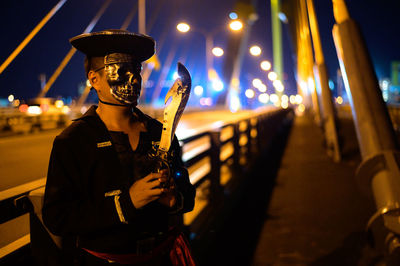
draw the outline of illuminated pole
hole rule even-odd
[[[21,43],[3,63],[0,67],[0,75],[5,69],[15,58],[24,48],[31,40],[40,30],[53,16],[63,5],[66,1],[67,0],[60,0],[50,11],[42,20],[32,31]]]
[[[312,37],[313,44],[315,55],[315,59],[314,72],[316,83],[319,88],[321,95],[321,120],[324,130],[327,149],[328,153],[333,159],[337,163],[341,158],[336,123],[335,111],[331,92],[329,86],[328,75],[321,43],[317,18],[314,7],[314,3],[313,0],[307,0],[308,15]]]
[[[301,39],[300,48],[302,51],[302,58],[300,59],[303,66],[303,84],[306,84],[311,95],[312,103],[314,110],[314,114],[315,122],[321,127],[321,121],[320,104],[318,99],[318,95],[315,84],[313,67],[314,63],[314,59],[313,55],[310,32],[308,21],[307,9],[305,0],[300,0],[299,13],[300,11],[300,41]]]
[[[355,21],[351,19],[344,0],[333,0],[334,14],[336,22],[333,28],[333,35],[340,66],[351,108],[361,154],[362,160],[357,172],[357,179],[362,187],[372,195],[377,209],[376,213],[368,220],[367,228],[373,232],[376,245],[384,249],[385,256],[390,265],[400,265],[400,218],[400,188],[399,149],[395,134],[379,85],[367,48],[359,27]]]
[[[275,71],[278,75],[278,79],[283,81],[282,77],[283,71],[282,48],[281,23],[280,18],[279,20],[280,4],[280,0],[271,0],[271,21],[272,25],[273,45],[273,65],[274,73]]]
[[[48,81],[45,86],[40,92],[38,95],[39,98],[44,97],[53,84],[56,80],[65,67],[69,62],[73,55],[75,54],[76,50],[75,48],[71,48],[70,50],[64,58],[53,74]],[[92,20],[84,31],[84,33],[86,33],[91,32],[91,31],[97,23],[100,18],[103,14],[111,2],[111,0],[107,0],[102,6],[96,15]]]
[[[144,34],[146,34],[146,13],[145,0],[139,0],[138,2],[138,6],[139,12],[138,17],[139,33]]]

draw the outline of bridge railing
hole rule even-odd
[[[195,234],[201,232],[203,226],[224,199],[234,192],[234,187],[240,186],[237,173],[248,167],[248,163],[272,141],[277,131],[285,120],[290,119],[293,114],[291,109],[269,109],[256,112],[250,112],[236,121],[216,123],[195,132],[188,133],[177,132],[178,138],[181,143],[183,153],[182,158],[188,170],[191,181],[196,187],[197,191],[195,209],[191,212],[184,215],[184,224]],[[2,214],[0,223],[5,223],[29,212],[31,222],[30,235],[24,236],[25,240],[7,251],[0,251],[0,259],[13,252],[17,249],[31,242],[31,250],[43,250],[42,243],[33,243],[39,238],[38,233],[46,232],[41,221],[41,208],[43,201],[45,177],[29,185],[11,189],[6,193],[0,192],[0,210]],[[52,236],[55,243],[59,242],[57,237]],[[41,225],[42,229],[33,228]]]

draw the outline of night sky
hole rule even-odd
[[[40,90],[39,75],[44,73],[48,80],[70,49],[69,38],[82,33],[105,0],[68,0],[58,12],[41,30],[0,76],[0,98],[5,98],[12,93],[18,98],[26,100],[36,96]],[[229,20],[228,15],[234,8],[236,0],[170,0],[147,0],[147,24],[151,24],[154,16],[154,23],[147,33],[157,40],[157,52],[163,64],[170,50],[177,49],[171,68],[175,69],[178,60],[183,61],[192,74],[193,85],[202,84],[205,79],[205,41],[201,34],[192,32],[184,36],[176,32],[175,25],[180,21],[184,20],[196,28],[208,30],[225,25]],[[400,24],[399,20],[400,2],[395,0],[354,0],[348,2],[350,14],[360,25],[373,61],[378,78],[390,77],[390,63],[394,60],[400,60]],[[2,36],[0,55],[1,64],[59,0],[34,1],[28,0],[16,0],[14,1],[1,1],[0,29]],[[250,86],[251,80],[256,77],[265,79],[265,73],[260,70],[259,63],[264,59],[272,61],[272,46],[269,7],[269,1],[255,1],[259,18],[251,28],[249,44],[259,44],[264,51],[258,59],[247,55],[244,59],[241,80],[244,89]],[[332,29],[334,22],[331,0],[314,0],[317,13],[323,46],[330,78],[335,81],[338,64],[332,36]],[[77,52],[46,95],[52,97],[74,98],[78,96],[79,86],[85,82],[83,71],[83,54]],[[125,18],[138,1],[129,0],[114,0],[92,31],[121,27]],[[287,27],[283,24],[284,59],[285,83],[288,93],[296,93],[293,70],[293,56]],[[230,33],[222,30],[214,39],[214,44],[224,48]],[[220,72],[223,58],[214,58],[214,67]],[[128,28],[131,31],[137,32],[137,14]],[[161,72],[153,72],[150,79],[157,83]],[[172,70],[166,78],[172,79]]]

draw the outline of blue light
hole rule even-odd
[[[179,179],[181,176],[182,175],[181,172],[177,171],[176,173],[175,171],[175,178]]]
[[[332,80],[329,80],[328,85],[329,83],[329,87],[332,91],[334,88],[334,84]]]
[[[178,72],[175,71],[173,74],[173,80],[175,80],[181,77],[179,76]]]
[[[234,12],[231,12],[229,15],[230,19],[234,20],[237,19],[238,19],[238,15]]]
[[[212,81],[212,88],[216,91],[218,92],[223,90],[224,86],[223,82],[221,80],[217,79],[216,79]]]

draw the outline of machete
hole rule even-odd
[[[187,104],[191,90],[191,77],[189,72],[186,68],[182,63],[178,62],[178,72],[179,78],[176,79],[173,85],[166,94],[165,101],[166,106],[164,110],[163,125],[160,141],[156,148],[155,156],[159,162],[156,170],[157,172],[166,167],[169,171],[169,176],[171,176],[171,170],[169,166],[170,156],[169,151],[177,126]],[[163,185],[167,186],[168,184]]]

